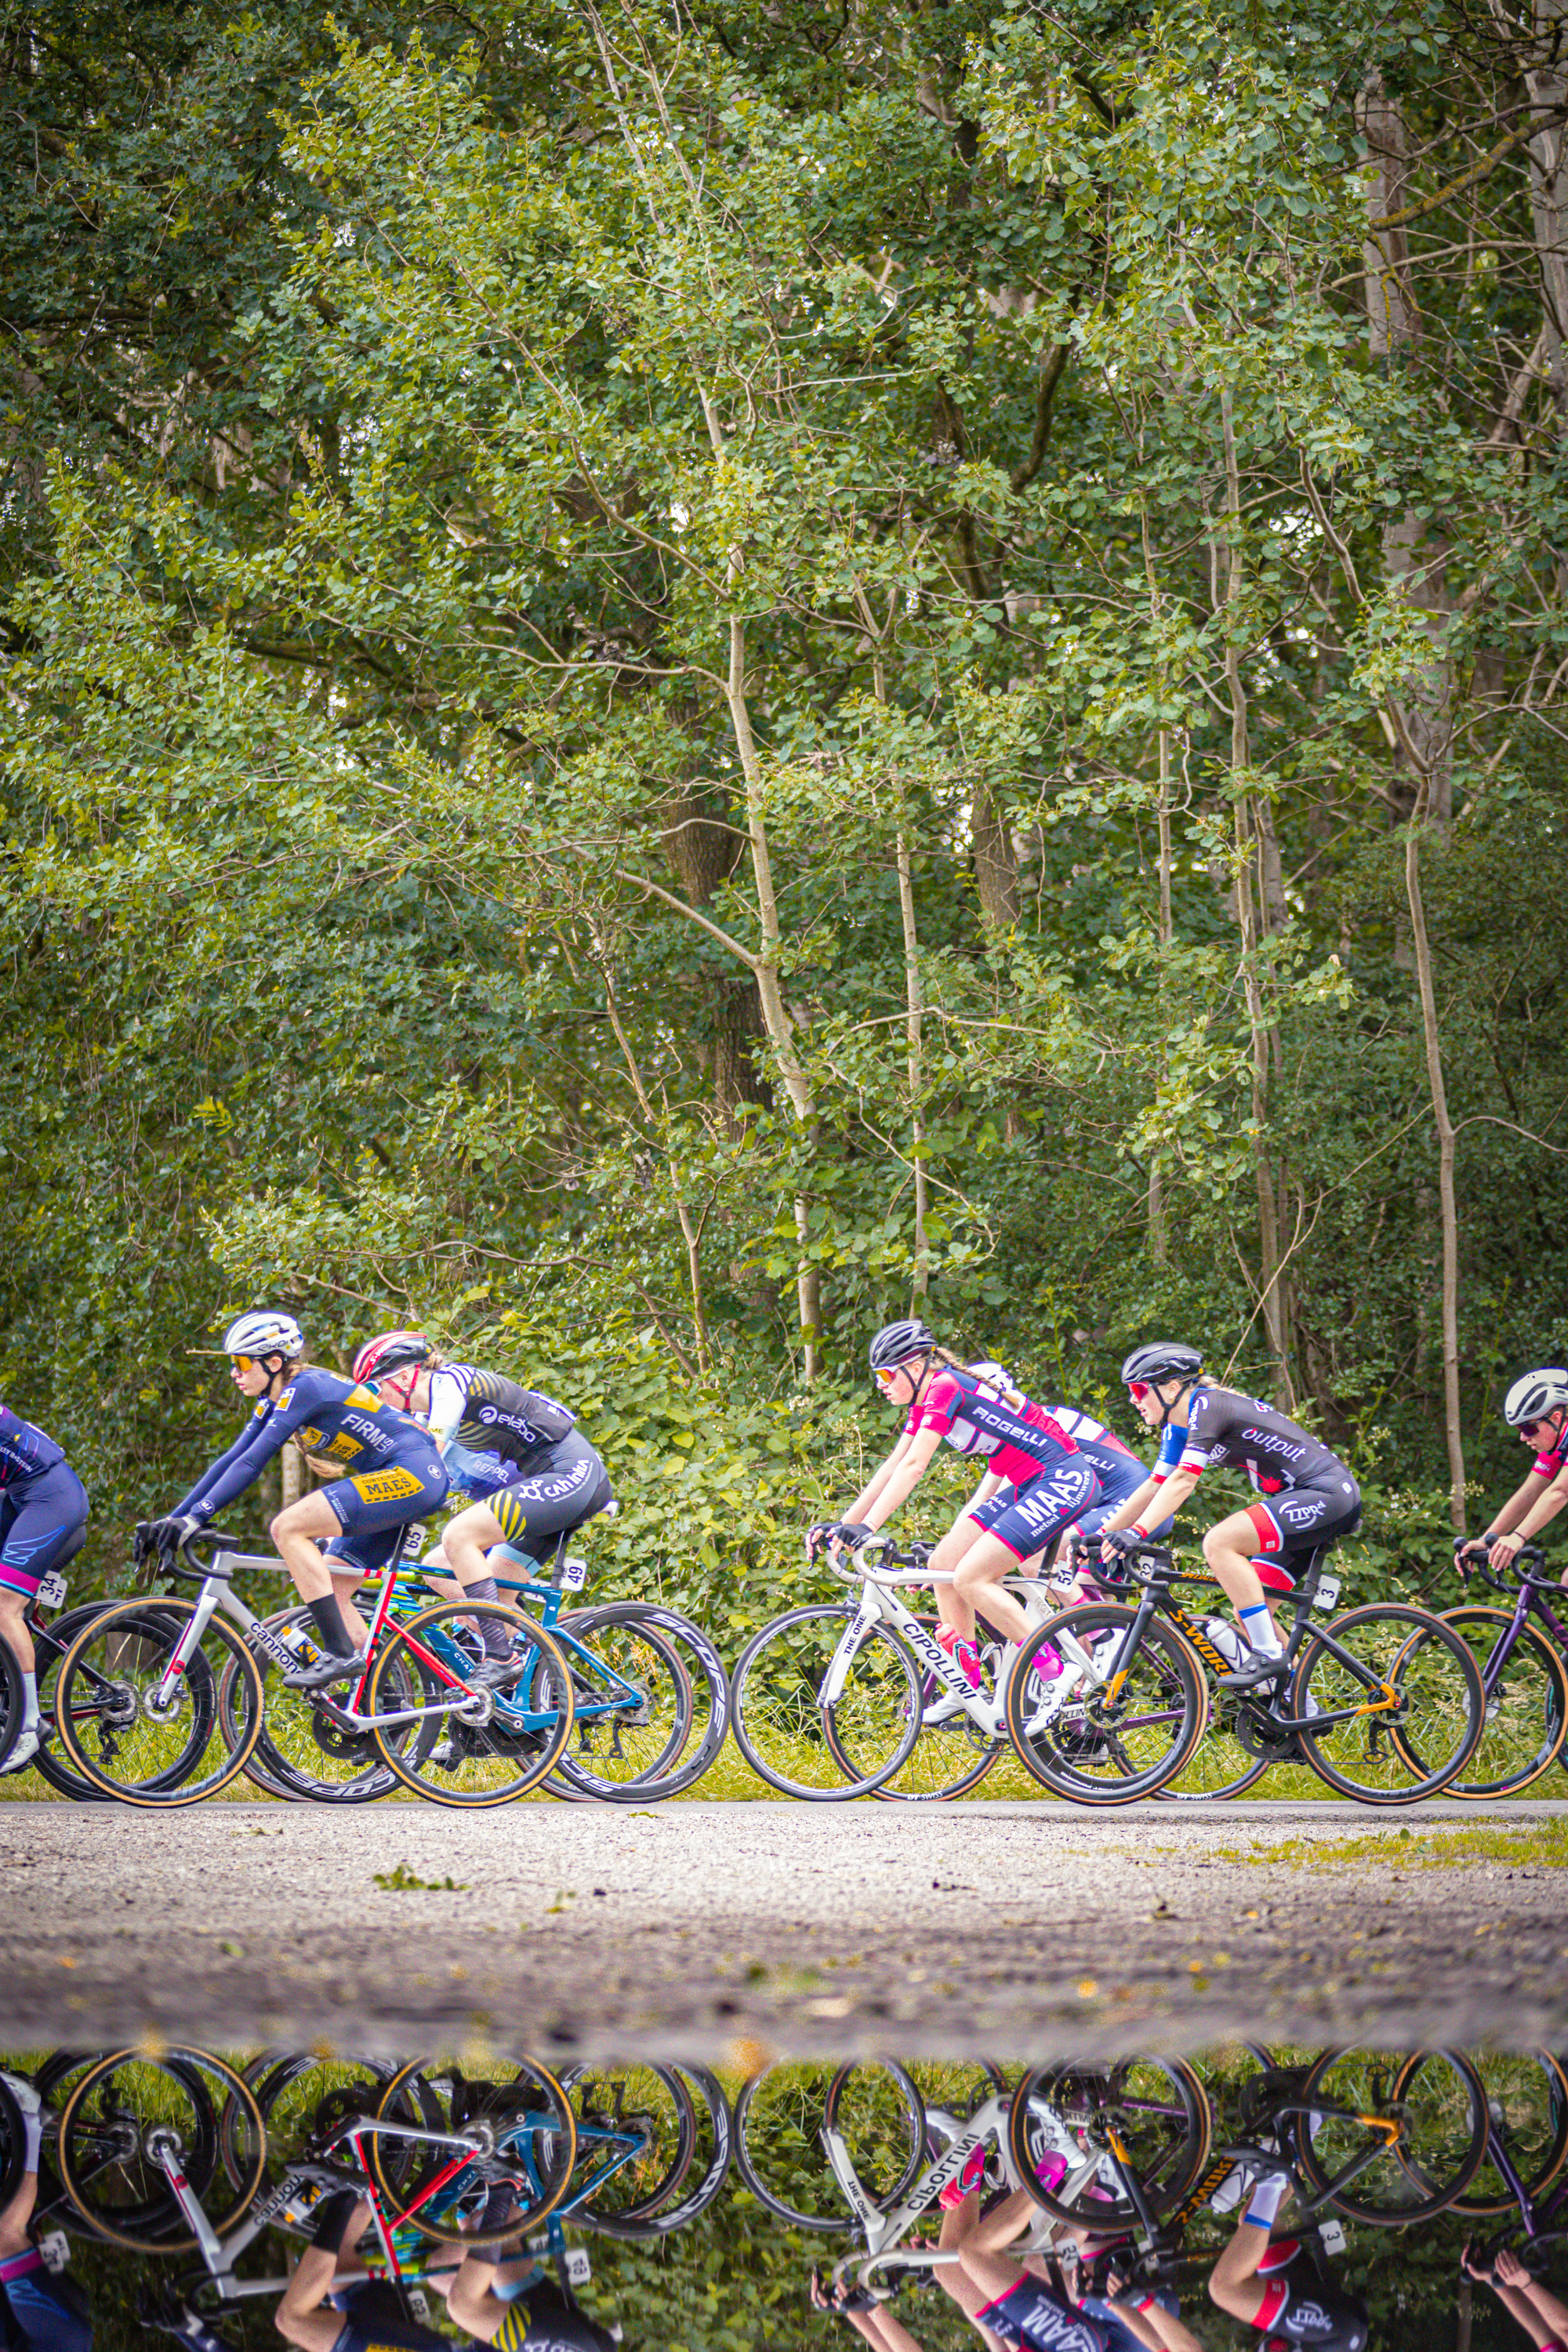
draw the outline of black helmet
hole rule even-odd
[[[879,1330],[868,1347],[868,1363],[872,1373],[899,1365],[918,1355],[931,1353],[935,1344],[933,1335],[922,1321],[911,1318],[891,1323]]]
[[[1180,1342],[1146,1343],[1129,1353],[1121,1367],[1121,1377],[1123,1383],[1142,1382],[1152,1386],[1171,1379],[1194,1380],[1201,1372],[1204,1361],[1200,1351]]]

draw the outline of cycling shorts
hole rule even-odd
[[[977,2323],[991,2329],[1016,2352],[1108,2352],[1109,2334],[1101,2324],[1066,2305],[1031,2276],[1025,2275],[1007,2294],[974,2315]]]
[[[408,1449],[391,1461],[351,1477],[343,1478],[321,1490],[346,1536],[353,1538],[384,1533],[436,1513],[445,1502],[449,1482],[447,1467],[433,1444]]]
[[[1299,2240],[1286,2239],[1270,2243],[1257,2273],[1264,2288],[1262,2302],[1252,2324],[1275,2347],[1315,2347],[1322,2352],[1363,2352],[1369,2331],[1369,2314],[1364,2301],[1322,2278]]]
[[[517,1465],[494,1453],[472,1451],[453,1441],[447,1445],[444,1455],[449,1476],[449,1501],[455,1502],[460,1497],[474,1500],[483,1499],[517,1477]]]
[[[1107,2332],[1110,2352],[1147,2352],[1142,2340],[1132,2331],[1123,2313],[1117,2306],[1092,2294],[1085,2294],[1081,2299],[1080,2308],[1095,2319]],[[1179,2316],[1179,2306],[1173,2294],[1168,2289],[1159,2289],[1152,2299],[1173,2315]]]
[[[1256,1501],[1247,1512],[1259,1538],[1259,1550],[1255,1563],[1265,1587],[1279,1591],[1290,1590],[1296,1582],[1290,1561],[1357,1531],[1363,1504],[1358,1485],[1347,1476],[1324,1486],[1303,1486]]]
[[[89,1501],[82,1483],[68,1465],[60,1462],[0,1495],[0,1587],[33,1599],[43,1577],[66,1552],[86,1524]]]
[[[357,2283],[334,2294],[329,2300],[347,2314],[342,2328],[332,2347],[332,2352],[451,2352],[450,2338],[404,2315],[397,2292],[387,2281],[374,2280]]]
[[[574,1528],[604,1509],[613,1498],[613,1488],[599,1454],[575,1430],[552,1447],[548,1462],[485,1498],[484,1507],[494,1517],[505,1540],[535,1559],[542,1558],[540,1545]]]
[[[497,2352],[609,2352],[615,2340],[575,2305],[553,2283],[547,2281],[515,2301],[490,2343]]]
[[[55,2278],[44,2265],[41,2254],[35,2248],[26,2255],[11,2258],[4,2267],[14,2273],[0,2283],[0,2344],[16,2344],[18,2352],[90,2352],[93,2332],[91,2318],[79,2290],[68,2281]]]
[[[1079,1456],[1069,1456],[1015,1488],[1006,1488],[969,1514],[971,1522],[995,1537],[1021,1560],[1051,1543],[1086,1510],[1092,1508],[1100,1499],[1100,1481],[1092,1468]]]

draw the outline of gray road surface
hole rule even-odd
[[[163,1815],[110,1806],[0,1805],[0,2045],[96,2044],[150,2034],[222,2046],[314,2041],[389,2053],[490,2042],[558,2055],[644,2052],[724,2057],[743,2038],[773,2050],[1035,2055],[1148,2044],[1187,2049],[1221,2036],[1412,2044],[1487,2038],[1563,2043],[1568,2024],[1568,1873],[1495,1864],[1424,1871],[1418,1858],[1441,1829],[1568,1813],[1562,1802],[1481,1812],[1440,1803],[1392,1815],[1327,1804],[1257,1804],[1201,1811],[1153,1803],[1105,1814],[1009,1803],[921,1808],[689,1802],[644,1811],[530,1805],[471,1815],[404,1803],[353,1811],[223,1804]],[[1315,1852],[1354,1836],[1381,1842],[1362,1859],[1249,1862],[1249,1848],[1298,1837]],[[421,1881],[458,1881],[455,1890],[382,1888],[399,1867]]]

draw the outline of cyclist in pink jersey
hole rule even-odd
[[[1456,1539],[1457,1563],[1463,1574],[1468,1559],[1484,1551],[1494,1568],[1503,1568],[1568,1505],[1568,1369],[1549,1366],[1526,1373],[1512,1384],[1504,1402],[1504,1418],[1535,1454],[1530,1473],[1506,1504],[1490,1517],[1489,1531],[1478,1538]]]
[[[1012,1386],[974,1373],[940,1347],[923,1322],[909,1319],[883,1328],[868,1350],[871,1369],[886,1398],[907,1413],[901,1437],[851,1506],[845,1521],[811,1531],[810,1546],[835,1536],[858,1543],[890,1518],[915,1489],[941,1444],[980,1457],[1002,1486],[993,1498],[974,1504],[954,1523],[931,1557],[931,1571],[953,1577],[951,1586],[938,1586],[943,1623],[938,1636],[955,1654],[974,1687],[981,1675],[973,1643],[977,1605],[1008,1646],[999,1675],[1005,1679],[1014,1650],[1028,1636],[1028,1620],[1002,1583],[1100,1499],[1100,1481],[1088,1455],[1052,1417]]]

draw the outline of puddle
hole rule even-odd
[[[1460,2249],[1568,2230],[1568,2075],[1544,2053],[1367,2052],[1223,2044],[1187,2059],[1164,2052],[1085,2062],[782,2059],[739,2042],[718,2068],[668,2060],[571,2065],[478,2045],[395,2059],[327,2048],[258,2051],[147,2043],[137,2051],[13,2051],[0,2067],[0,2269],[21,2346],[98,2352],[176,2341],[232,2351],[289,2340],[317,2352],[480,2342],[589,2352],[614,2340],[668,2352],[848,2344],[850,2327],[879,2352],[934,2352],[998,2341],[1062,2352],[1213,2352],[1278,2337],[1348,2352],[1373,2344],[1519,2348],[1563,2338],[1550,2298],[1517,2287],[1512,2318],[1490,2287],[1460,2283]],[[861,2304],[845,2321],[811,2307],[812,2270]]]

